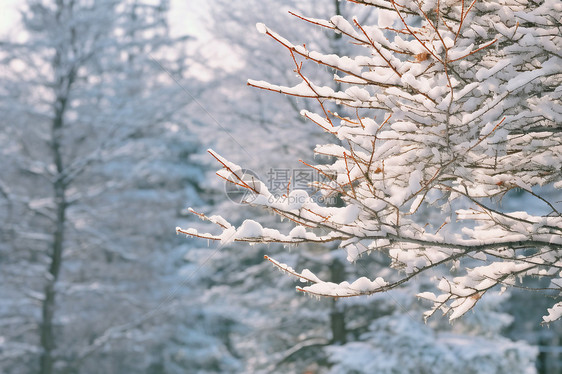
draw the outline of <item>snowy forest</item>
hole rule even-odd
[[[2,2],[0,12],[0,374],[177,374],[184,373],[417,374],[551,374],[562,373],[562,5],[558,0],[244,0],[26,0]]]

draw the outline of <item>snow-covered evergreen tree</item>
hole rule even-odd
[[[184,260],[176,239],[166,234],[179,216],[179,206],[189,201],[198,205],[197,177],[202,173],[191,164],[190,157],[197,149],[197,143],[189,134],[182,110],[190,100],[168,74],[180,74],[188,61],[181,58],[182,41],[170,38],[167,22],[168,2],[59,0],[55,1],[30,1],[20,4],[22,21],[0,45],[0,110],[3,114],[0,127],[0,238],[1,285],[0,326],[0,372],[5,373],[77,373],[142,372],[166,359],[162,345],[171,331],[158,323],[171,323],[171,316],[164,314],[171,305],[157,307],[170,286],[178,282],[176,265]]]

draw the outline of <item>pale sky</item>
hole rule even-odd
[[[16,5],[18,2],[18,0],[0,0],[0,36],[3,35],[10,30],[10,27],[18,20],[19,16],[18,12],[16,10]]]
[[[240,66],[240,62],[234,59],[229,46],[215,39],[205,30],[205,19],[208,17],[210,2],[206,0],[171,0],[169,18],[171,30],[173,36],[181,36],[188,35],[197,37],[198,42],[194,43],[192,48],[196,48],[199,54],[207,63],[193,67],[197,70],[198,79],[208,79],[212,74],[208,68],[212,68],[218,66],[223,69],[231,70],[235,70]],[[18,34],[18,29],[14,27],[17,25],[19,18],[18,6],[23,3],[21,0],[0,0],[0,38],[5,37],[8,33],[13,40],[25,41],[17,36],[24,36],[25,34]],[[157,2],[160,0],[142,0],[149,2],[153,1]]]
[[[171,0],[171,7],[169,20],[172,29],[172,33],[176,36],[188,34],[191,35],[197,35],[203,38],[205,37],[203,19],[206,15],[208,11],[209,2],[205,0]]]
[[[186,34],[193,35],[197,35],[201,38],[205,38],[203,23],[202,19],[208,11],[208,6],[209,2],[204,0],[171,0],[170,23],[173,35],[177,36]],[[19,14],[17,10],[18,4],[22,4],[20,0],[0,0],[0,36],[5,35],[16,24],[19,19]]]

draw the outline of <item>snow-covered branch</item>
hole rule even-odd
[[[179,233],[228,243],[232,241],[297,244],[338,241],[350,262],[374,250],[387,254],[400,277],[394,281],[363,278],[338,284],[322,281],[308,270],[300,272],[267,257],[278,268],[312,285],[297,289],[318,296],[347,297],[386,291],[438,266],[453,265],[456,277],[444,277],[435,285],[442,294],[425,293],[417,295],[434,303],[428,315],[440,310],[456,319],[471,309],[486,292],[495,286],[514,286],[525,276],[551,277],[550,290],[558,300],[561,291],[562,243],[561,187],[562,139],[559,120],[562,116],[559,85],[562,80],[562,61],[555,50],[562,48],[559,23],[546,15],[556,12],[554,3],[520,5],[516,2],[403,3],[381,0],[360,2],[384,9],[378,26],[362,25],[357,19],[347,20],[338,15],[326,21],[298,15],[296,19],[337,32],[365,49],[365,53],[354,56],[327,54],[293,43],[261,23],[257,29],[287,49],[293,60],[300,84],[288,86],[249,79],[248,85],[292,96],[315,99],[321,108],[317,113],[303,110],[302,115],[335,137],[334,144],[318,145],[315,154],[332,157],[331,164],[306,164],[326,178],[313,184],[320,196],[339,196],[345,206],[326,206],[303,190],[296,189],[278,197],[257,179],[248,185],[238,173],[240,167],[211,152],[224,168],[217,174],[229,182],[249,191],[248,205],[259,206],[295,223],[295,228],[287,235],[248,219],[238,229],[222,218],[199,216],[220,226],[220,235],[177,228]],[[337,89],[317,82],[304,74],[303,64],[312,62],[333,69]],[[523,191],[526,205],[516,209],[503,207],[501,203],[516,191]],[[561,303],[556,303],[543,321],[550,322],[560,317]],[[340,107],[338,114],[328,108],[330,103]]]

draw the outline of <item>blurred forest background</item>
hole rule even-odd
[[[312,17],[358,16],[362,23],[377,23],[377,12],[334,0],[177,1],[107,0],[25,0],[7,8],[2,22],[11,22],[0,37],[0,370],[1,374],[35,373],[376,373],[561,373],[561,323],[545,327],[539,324],[549,301],[538,295],[513,291],[488,297],[472,313],[453,324],[435,317],[424,325],[421,303],[412,295],[431,286],[418,279],[402,289],[372,297],[342,301],[312,299],[294,292],[294,281],[280,274],[262,257],[267,253],[294,267],[307,267],[338,283],[352,275],[384,274],[387,262],[374,256],[349,265],[344,254],[331,246],[301,247],[290,251],[275,245],[221,245],[175,236],[175,226],[207,227],[185,208],[190,207],[209,215],[219,212],[235,221],[252,214],[274,222],[260,211],[243,208],[226,198],[224,182],[213,174],[218,166],[205,150],[210,147],[283,188],[290,176],[304,169],[299,159],[311,161],[313,147],[327,136],[298,114],[313,103],[246,87],[248,77],[288,85],[296,81],[290,54],[255,30],[255,22],[262,22],[291,40],[338,54],[353,53],[354,46],[336,36],[291,17],[289,10]],[[308,74],[331,82],[331,71],[310,65]],[[526,204],[515,194],[506,198],[506,204]]]

